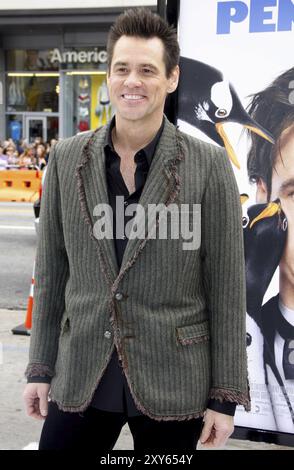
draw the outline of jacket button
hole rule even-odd
[[[104,337],[108,339],[112,338],[111,337],[111,332],[109,331],[105,331],[104,333]]]
[[[121,301],[123,298],[123,294],[121,292],[117,292],[115,295],[115,299],[119,301]]]

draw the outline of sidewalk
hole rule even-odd
[[[24,371],[28,360],[29,336],[12,335],[11,329],[25,321],[25,311],[20,311],[0,310],[0,413],[1,417],[0,432],[0,450],[19,450],[31,444],[30,448],[36,448],[43,423],[26,416],[23,407],[22,393],[26,382],[24,375]],[[257,443],[248,441],[230,439],[224,449],[235,450],[294,450],[293,448],[279,446],[272,444]],[[127,425],[123,429],[114,450],[132,450],[132,438]]]

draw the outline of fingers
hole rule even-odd
[[[39,420],[43,420],[46,418],[48,411],[48,396],[49,386],[46,384],[27,384],[23,396],[25,404],[25,410],[28,416]]]
[[[223,447],[228,439],[232,433],[234,429],[234,422],[232,417],[227,415],[209,410],[208,409],[205,418],[205,422],[200,439],[201,444],[203,448],[209,449]]]
[[[201,433],[200,440],[200,441],[202,445],[206,443],[211,437],[211,436],[213,429],[214,419],[213,421],[212,417],[208,414],[205,415],[204,425]]]
[[[39,405],[40,412],[42,416],[43,417],[45,418],[47,416],[48,412],[48,394],[42,391],[39,395],[40,398]]]
[[[227,429],[217,429],[213,428],[211,433],[209,437],[206,442],[201,445],[205,448],[218,448],[222,447],[226,444],[227,440],[231,434]]]
[[[27,415],[33,418],[40,420],[44,419],[40,412],[39,403],[39,398],[37,398],[27,399],[25,407]]]

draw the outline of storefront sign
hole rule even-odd
[[[54,64],[54,62],[71,64],[72,63],[107,63],[107,53],[104,49],[99,51],[96,47],[92,50],[68,51],[61,52],[57,47],[51,51],[51,55],[50,62]]]

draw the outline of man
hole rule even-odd
[[[265,378],[270,395],[275,423],[277,430],[285,432],[294,432],[294,397],[293,393],[294,377],[294,198],[294,165],[293,161],[294,149],[294,99],[292,90],[294,82],[294,67],[276,78],[272,84],[264,90],[254,95],[249,112],[260,123],[274,135],[276,142],[274,146],[252,135],[252,144],[248,159],[248,169],[249,179],[257,184],[256,197],[256,203],[266,203],[280,199],[281,207],[287,218],[287,235],[285,247],[279,263],[279,293],[264,304],[261,310],[261,332],[264,340],[263,351]],[[271,249],[279,250],[278,241]],[[268,269],[267,259],[264,259],[265,269]]]
[[[145,9],[133,9],[121,15],[111,29],[108,42],[108,87],[116,115],[110,124],[92,133],[82,134],[57,144],[50,157],[41,212],[41,222],[36,269],[36,290],[29,364],[26,371],[29,382],[24,393],[28,414],[45,420],[39,449],[68,448],[94,448],[103,451],[112,449],[123,425],[128,421],[136,451],[195,449],[199,436],[206,447],[222,446],[233,430],[233,416],[236,403],[249,408],[245,337],[245,285],[241,212],[237,187],[226,152],[180,133],[163,115],[166,96],[177,88],[179,76],[179,49],[176,34],[161,18]],[[183,249],[183,237],[152,237],[149,232],[142,237],[132,237],[136,227],[142,236],[146,212],[152,204],[178,207],[182,204],[202,204],[201,246],[191,252]],[[113,211],[113,237],[100,237],[98,214],[102,206],[109,216]],[[122,197],[127,216],[121,217],[118,202]],[[138,215],[132,220],[130,208],[135,203]],[[50,385],[50,401],[47,415],[47,399]],[[120,235],[122,217],[124,230]],[[51,380],[51,384],[39,383]]]

